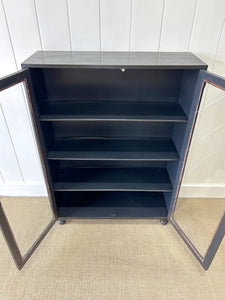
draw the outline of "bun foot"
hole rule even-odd
[[[62,219],[58,219],[60,220],[57,220],[58,224],[63,225],[64,225],[66,221]]]
[[[160,219],[160,223],[163,225],[166,225],[168,223],[168,219],[166,218],[162,218],[164,219]]]

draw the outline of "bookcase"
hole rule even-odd
[[[31,111],[48,192],[54,218],[38,242],[35,248],[56,220],[63,225],[68,218],[159,218],[164,225],[172,217],[189,143],[195,122],[197,109],[207,76],[211,76],[223,86],[223,79],[206,72],[207,65],[191,53],[127,52],[70,52],[38,51],[22,64],[22,71],[1,80],[3,89],[13,83],[24,82],[29,91],[28,100]],[[17,258],[17,265],[20,269],[28,259]],[[171,222],[185,241],[183,233],[173,220]],[[6,239],[10,243],[12,238],[7,231]],[[2,221],[1,227],[6,228]]]

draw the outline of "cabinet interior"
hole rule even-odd
[[[59,217],[70,218],[159,218],[167,216],[174,184],[177,173],[177,167],[193,99],[194,91],[199,69],[154,69],[128,68],[124,72],[118,68],[30,68],[38,112],[50,174],[52,184]]]

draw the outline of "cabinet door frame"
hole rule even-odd
[[[169,209],[169,218],[171,223],[191,251],[206,271],[208,269],[216,253],[225,234],[225,210],[221,218],[222,219],[218,220],[219,224],[216,230],[208,248],[204,256],[203,257],[178,224],[174,218],[178,196],[182,180],[191,142],[197,118],[198,112],[200,105],[202,97],[206,84],[210,84],[215,87],[216,87],[225,91],[225,78],[216,75],[207,71],[201,70],[200,69],[199,73],[194,96],[193,107],[190,117],[185,136],[183,148],[181,152],[180,161],[178,168],[178,175],[176,179],[176,188],[173,194],[173,200]]]
[[[41,128],[38,115],[39,116],[36,104],[35,97],[32,85],[31,75],[29,69],[25,69],[7,76],[0,79],[0,92],[9,88],[19,83],[24,83],[26,94],[32,121],[34,131],[36,139],[42,168],[46,185],[52,214],[52,218],[48,224],[27,252],[23,255],[22,255],[15,238],[2,205],[0,201],[0,228],[8,246],[15,263],[20,271],[36,249],[52,227],[58,217],[52,184],[51,185],[50,175],[46,158],[46,152],[42,135]]]

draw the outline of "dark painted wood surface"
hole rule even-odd
[[[36,99],[33,88],[32,79],[30,75],[30,69],[25,69],[27,70],[22,70],[0,79],[0,91],[8,88],[14,86],[20,82],[23,82],[27,93],[26,101],[27,100],[30,111],[32,123],[37,143],[42,168],[46,182],[47,191],[48,191],[50,205],[52,210],[52,219],[49,223],[34,242],[26,253],[22,257],[22,255],[16,241],[12,230],[3,209],[0,202],[0,228],[2,232],[14,260],[19,270],[21,269],[28,260],[47,234],[54,224],[57,216],[57,212],[56,207],[54,200],[54,192],[50,185],[50,174],[48,173],[47,162],[47,158],[44,152],[43,152],[41,132],[39,126],[39,122],[38,115],[36,109]]]
[[[142,69],[136,68],[128,69],[123,73],[120,68],[115,69],[109,68],[82,68],[44,68],[43,73],[46,85],[47,97],[43,100],[54,101],[95,100],[117,100],[138,101],[143,100],[147,101],[172,102],[176,102],[179,96],[179,95],[184,69]],[[41,69],[31,69],[31,71],[36,72]]]
[[[172,188],[167,171],[163,168],[109,168],[106,166],[101,167],[89,167],[77,168],[67,167],[59,169],[56,173],[54,189],[56,191],[104,191],[172,191]]]
[[[74,138],[70,139],[57,139],[48,154],[48,159],[55,160],[83,160],[90,161],[95,160],[106,161],[110,160],[135,161],[166,161],[177,160],[179,157],[172,141],[168,139],[117,139],[102,138],[100,139],[96,138],[92,139]]]
[[[151,103],[139,101],[135,102],[135,101],[130,102],[126,101],[77,101],[72,102],[60,101],[55,102],[46,104],[43,108],[43,112],[40,117],[41,121],[80,121],[89,121],[93,120],[98,121],[102,121],[106,120],[111,121],[115,120],[116,121],[154,121],[177,122],[187,122],[187,117],[181,107],[176,103]]]
[[[204,257],[200,253],[192,242],[176,221],[174,218],[174,213],[176,209],[176,205],[178,198],[180,186],[181,186],[187,160],[189,155],[189,151],[195,128],[197,121],[199,110],[203,95],[204,87],[205,89],[207,82],[215,87],[225,91],[225,78],[216,75],[205,71],[200,69],[193,97],[192,106],[190,109],[189,118],[187,125],[186,131],[181,132],[177,131],[174,136],[175,137],[180,133],[183,139],[183,143],[180,152],[180,159],[176,167],[172,166],[173,163],[169,163],[168,171],[170,175],[171,180],[174,188],[171,197],[169,212],[169,217],[172,224],[178,233],[182,238],[186,244],[193,253],[203,267],[204,269],[208,269],[224,236],[225,232],[225,214],[219,222],[219,225],[216,230],[213,237],[208,249]]]
[[[167,217],[167,210],[162,193],[129,192],[60,192],[56,192],[56,197],[58,204],[58,212],[60,217],[69,218],[158,218]]]
[[[4,78],[0,82],[0,90],[24,79],[24,71],[32,75],[26,77],[26,83],[35,88],[30,90],[31,99],[30,106],[37,129],[38,138],[43,155],[43,161],[47,168],[48,183],[54,199],[54,215],[63,218],[166,218],[170,207],[169,217],[175,208],[176,194],[184,162],[184,156],[188,147],[187,142],[191,134],[195,109],[198,105],[199,83],[203,81],[225,88],[225,80],[200,69],[207,69],[207,65],[191,53],[165,52],[70,52],[38,51],[24,62],[22,66],[29,69]],[[225,227],[224,216],[205,257],[201,258],[195,248],[172,218],[171,222],[205,269],[207,269],[224,235]],[[54,218],[22,260],[24,264],[28,259],[55,221]],[[9,243],[13,240],[7,221],[3,220],[1,226],[7,234]],[[22,261],[18,256],[15,262]],[[13,243],[10,248],[16,248]],[[15,258],[15,249],[12,252]]]
[[[76,51],[38,51],[22,63],[23,68],[25,67],[48,68],[46,67],[57,68],[61,67],[68,68],[80,67],[97,68],[107,67],[116,68],[120,67],[129,68],[172,68],[190,68],[207,69],[207,65],[196,56],[189,52],[114,52]]]
[[[171,137],[174,124],[173,122],[126,122],[117,120],[119,121],[113,122],[104,122],[100,121],[88,122],[61,121],[56,121],[52,122],[53,131],[56,138],[81,137],[122,137],[126,138],[133,137]],[[42,122],[42,126],[48,124],[51,122]],[[185,122],[180,124],[186,124]]]

